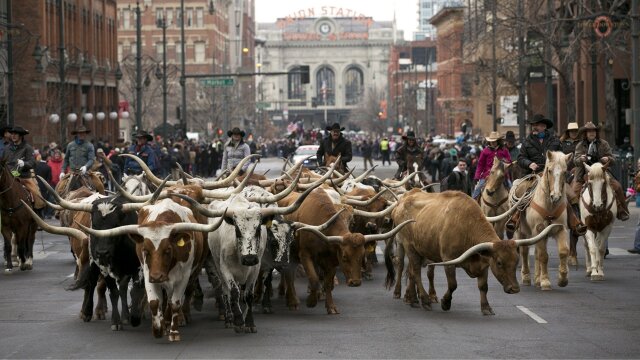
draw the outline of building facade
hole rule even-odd
[[[22,0],[11,5],[11,17],[15,34],[21,36],[21,41],[13,41],[14,85],[13,104],[15,115],[15,123],[31,131],[28,140],[38,148],[50,142],[65,143],[71,139],[70,132],[79,125],[84,125],[92,131],[90,139],[115,142],[118,126],[117,108],[116,57],[116,27],[117,21],[116,0],[46,0]]]
[[[182,88],[180,84],[182,48],[181,43],[181,0],[156,0],[152,1],[140,1],[141,10],[143,91],[141,112],[143,128],[160,133],[164,119],[162,78],[167,77],[167,122],[171,127],[168,136],[185,136],[174,130],[180,129],[206,136],[213,136],[219,129],[226,129],[254,115],[255,102],[253,80],[233,75],[254,70],[255,6],[253,0],[228,1],[224,0],[184,0],[186,96],[186,112],[182,108]],[[118,57],[123,74],[120,89],[120,100],[130,108],[130,122],[122,124],[122,131],[124,135],[135,126],[136,100],[136,74],[135,61],[137,48],[136,21],[136,0],[123,0],[118,2],[119,23],[118,44]],[[221,75],[230,74],[223,79],[233,79],[220,86],[210,78],[189,78],[190,75]],[[162,69],[165,48],[167,68],[166,74]],[[164,40],[162,25],[166,25]]]
[[[435,39],[436,35],[436,29],[431,23],[431,18],[435,16],[440,10],[446,6],[461,6],[463,1],[439,0],[418,0],[417,3],[418,8],[417,12],[418,18],[418,29],[414,34],[414,40],[423,40],[427,38]]]
[[[274,125],[284,128],[289,122],[302,122],[306,128],[322,128],[334,122],[339,122],[351,129],[362,129],[377,132],[384,131],[386,123],[380,121],[380,114],[388,99],[388,72],[391,50],[394,43],[403,38],[402,31],[397,30],[394,22],[374,20],[366,16],[336,17],[319,12],[310,13],[303,17],[279,19],[276,23],[259,23],[257,34],[264,42],[259,51],[261,72],[287,72],[291,74],[279,76],[259,76],[258,83],[259,98]],[[304,84],[300,72],[301,66],[310,66],[309,84]]]

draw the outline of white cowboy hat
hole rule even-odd
[[[567,126],[567,131],[575,130],[579,130],[579,126],[577,122],[569,122]]]
[[[502,139],[502,135],[498,132],[497,131],[493,131],[484,139],[489,142],[494,142],[500,140],[498,139]]]

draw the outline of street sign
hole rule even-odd
[[[212,79],[201,79],[200,82],[203,86],[210,87],[227,87],[232,86],[235,84],[235,80],[232,78],[216,78]]]
[[[256,108],[259,109],[266,109],[271,107],[271,103],[269,102],[257,102],[256,104]]]

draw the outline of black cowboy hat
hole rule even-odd
[[[404,135],[401,137],[406,140],[410,139],[415,140],[416,136],[414,131],[409,131]]]
[[[516,142],[516,138],[514,132],[512,131],[507,131],[505,135],[505,141],[514,142]]]
[[[81,133],[90,133],[91,131],[91,130],[86,128],[84,125],[80,125],[80,126],[76,128],[76,129],[71,132],[72,135],[75,135]]]
[[[153,141],[153,136],[151,135],[147,132],[143,130],[139,130],[135,133],[134,133],[133,137],[137,139],[138,138],[144,138],[148,141]]]
[[[29,131],[20,126],[15,126],[8,131],[11,133],[15,133],[23,136],[29,134]]]
[[[339,123],[334,123],[333,125],[325,127],[327,128],[325,129],[329,131],[336,130],[343,131],[346,129],[343,127],[341,127]]]
[[[1,127],[0,128],[0,136],[3,136],[5,132],[11,132],[9,131],[13,128],[10,126],[3,126]]]
[[[532,118],[528,120],[529,125],[530,124],[543,123],[547,126],[547,130],[553,127],[553,121],[545,117],[544,115],[540,114],[535,114]]]
[[[237,127],[235,127],[231,130],[227,131],[227,135],[230,137],[234,134],[238,134],[242,136],[240,137],[245,137],[246,133],[242,130],[241,130]]]

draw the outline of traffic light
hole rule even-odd
[[[486,107],[486,114],[488,115],[492,115],[493,113],[493,104],[487,104]]]
[[[179,121],[181,118],[181,108],[178,104],[178,106],[176,106],[176,117]]]
[[[217,128],[217,132],[216,130],[218,136],[221,137],[223,134],[223,130],[221,128]]]
[[[518,102],[514,102],[513,105],[513,109],[512,109],[514,113],[517,113],[518,109]]]
[[[310,67],[305,65],[306,66],[301,66],[299,67],[301,79],[301,83],[304,84],[309,84],[310,82]]]

